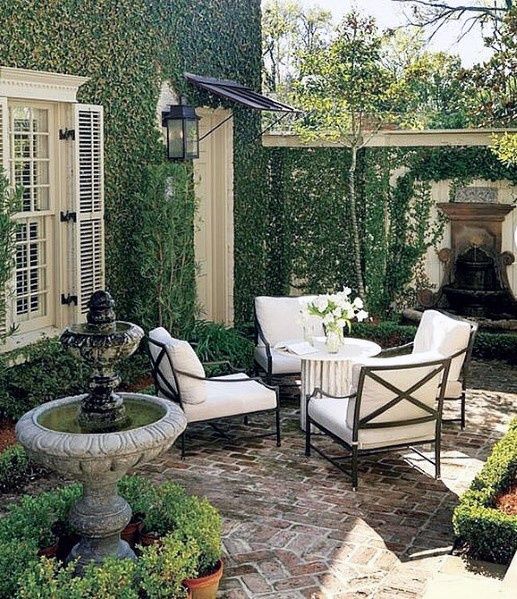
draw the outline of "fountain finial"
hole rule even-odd
[[[132,355],[136,350],[143,335],[142,329],[134,324],[115,320],[114,300],[106,290],[99,290],[92,295],[88,303],[87,323],[69,326],[62,334],[61,341],[64,346],[75,355],[86,361],[92,368],[89,384],[89,393],[83,397],[77,421],[86,432],[106,432],[120,430],[128,424],[125,407],[121,396],[115,392],[120,382],[120,378],[115,371],[115,366],[119,361]]]
[[[104,325],[113,324],[116,319],[114,308],[115,306],[115,302],[110,293],[104,290],[99,290],[92,295],[88,303],[89,310],[87,314],[87,323],[95,325]]]

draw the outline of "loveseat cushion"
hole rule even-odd
[[[273,409],[278,405],[275,391],[267,388],[256,381],[250,380],[242,382],[216,382],[212,379],[204,383],[206,396],[204,404],[187,404],[183,406],[188,422],[195,422],[250,413],[263,410]],[[249,379],[245,374],[238,373],[214,378],[221,380]]]
[[[452,355],[459,351],[468,347],[471,331],[470,323],[452,318],[435,310],[426,310],[423,315],[415,336],[413,347],[413,353],[436,351],[447,357]],[[449,380],[455,381],[460,380],[461,370],[464,363],[466,354],[464,353],[452,360],[449,373]]]
[[[358,445],[359,449],[373,449],[393,445],[423,441],[432,441],[435,436],[435,426],[434,422],[398,427],[393,427],[382,429],[359,430]],[[309,406],[309,413],[310,417],[350,445],[353,439],[353,429],[347,423],[347,415],[351,401],[347,399],[337,399],[321,397],[311,399]]]
[[[186,375],[192,375],[205,378],[205,372],[202,364],[191,345],[186,341],[173,338],[165,328],[159,327],[149,332],[149,338],[165,345],[165,350],[169,359],[163,359],[160,364],[160,370],[159,375],[169,382],[172,387],[176,390],[176,384],[170,363],[174,366],[179,387],[182,403],[187,404],[200,404],[206,401],[206,388],[204,382]],[[150,350],[155,360],[157,358],[160,348],[150,343]]]
[[[423,352],[421,353],[397,356],[389,358],[371,358],[356,360],[353,368],[352,387],[353,391],[357,391],[360,372],[363,366],[374,367],[391,367],[386,370],[375,370],[374,374],[402,391],[407,391],[430,373],[438,368],[438,364],[417,366],[419,363],[443,360],[443,356],[437,352]],[[398,395],[366,374],[360,400],[360,418],[363,418],[394,399]],[[402,400],[370,422],[376,423],[390,421],[401,421],[422,417],[430,415],[420,407],[402,398]],[[437,407],[437,397],[439,393],[439,387],[443,377],[442,370],[423,385],[411,393],[411,396],[433,409]],[[349,402],[346,419],[348,428],[352,428],[354,420],[355,398]],[[403,368],[413,364],[413,368]]]
[[[268,343],[273,346],[279,342],[288,340],[295,341],[302,341],[304,337],[304,333],[301,314],[301,309],[317,296],[283,297],[259,296],[255,298],[255,308],[257,320]],[[315,318],[311,318],[310,323],[314,337],[323,335],[323,330],[320,319]],[[258,345],[261,346],[265,345],[259,336]]]
[[[272,365],[272,374],[296,374],[301,372],[301,358],[295,355],[287,355],[272,348],[271,347]],[[267,372],[268,364],[265,346],[255,348],[255,361]]]

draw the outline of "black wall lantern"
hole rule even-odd
[[[166,128],[167,154],[169,160],[187,160],[199,158],[199,135],[198,124],[199,118],[196,114],[194,107],[183,104],[183,99],[179,105],[171,105],[168,112],[162,112],[162,126]]]

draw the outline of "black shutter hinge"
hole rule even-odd
[[[78,304],[78,296],[69,294],[65,295],[66,294],[61,294],[61,304],[71,306],[69,305],[74,304],[76,307]]]
[[[67,211],[65,212],[61,211],[60,214],[60,222],[72,222],[76,223],[77,221],[77,213],[73,211]]]
[[[75,140],[75,130],[66,128],[64,129],[60,129],[59,132],[59,140]]]

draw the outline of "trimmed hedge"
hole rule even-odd
[[[495,445],[491,454],[480,473],[474,479],[469,490],[464,493],[453,515],[454,532],[458,540],[467,546],[470,554],[474,557],[499,563],[509,563],[517,550],[517,515],[509,515],[495,508],[495,499],[498,493],[506,491],[516,479],[517,473],[517,417],[511,423],[508,433]]]
[[[411,325],[403,325],[390,321],[377,324],[365,323],[357,323],[352,326],[352,336],[374,341],[384,348],[393,347],[407,343],[414,339],[416,327]],[[474,344],[473,357],[481,359],[495,359],[507,361],[511,364],[517,364],[517,333],[498,333],[478,332]]]
[[[112,599],[156,599],[166,597],[173,599],[187,597],[182,582],[185,578],[197,576],[212,568],[222,553],[221,541],[222,521],[217,511],[206,499],[188,495],[181,486],[168,482],[158,486],[143,477],[127,476],[120,482],[119,490],[135,511],[144,511],[147,515],[144,524],[162,533],[161,543],[139,549],[139,560],[107,560],[100,565],[90,565],[82,577],[74,577],[74,563],[64,567],[58,562],[38,556],[38,550],[55,542],[53,526],[58,520],[65,523],[70,508],[81,494],[81,485],[75,484],[34,496],[25,496],[10,508],[7,516],[0,520],[0,597],[13,597],[19,599],[85,599],[93,597],[104,597]]]

